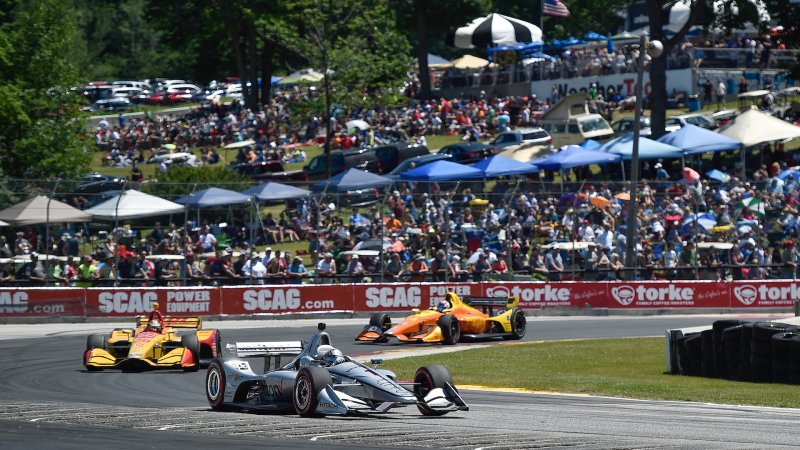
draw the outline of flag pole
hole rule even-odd
[[[542,47],[541,52],[544,53],[544,25],[543,27],[544,19],[544,4],[545,0],[540,0],[540,30],[542,33]],[[540,63],[540,81],[544,81],[545,69],[545,60],[543,59]]]

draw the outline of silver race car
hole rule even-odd
[[[416,405],[423,415],[437,416],[458,410],[467,411],[468,407],[458,393],[446,368],[439,365],[424,366],[417,370],[413,382],[399,384],[393,371],[376,368],[382,361],[376,358],[371,361],[374,367],[368,367],[351,359],[332,346],[330,335],[325,331],[325,324],[321,323],[311,341],[263,342],[238,342],[226,345],[227,352],[208,366],[206,377],[206,396],[213,410],[241,409],[258,410],[294,411],[302,416],[342,415],[375,412],[385,412],[397,406]],[[259,374],[245,358],[264,358],[264,370]],[[283,357],[293,357],[289,363],[281,366]]]

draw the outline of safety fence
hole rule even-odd
[[[495,297],[518,296],[524,309],[606,309],[613,310],[640,309],[727,309],[792,308],[796,299],[800,301],[800,282],[788,281],[730,282],[682,281],[664,282],[520,282],[436,283],[305,285],[276,285],[221,287],[146,288],[21,288],[0,289],[0,317],[127,317],[152,311],[154,303],[159,303],[161,312],[175,316],[248,315],[258,314],[269,315],[337,312],[358,313],[375,311],[406,312],[413,308],[423,309],[436,305],[451,290],[463,297]]]

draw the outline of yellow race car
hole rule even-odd
[[[377,313],[372,315],[370,322],[356,338],[356,341],[377,342],[425,343],[439,342],[451,345],[456,343],[463,338],[477,338],[500,337],[507,339],[522,339],[526,330],[526,318],[519,306],[519,297],[497,298],[466,298],[462,301],[454,292],[448,292],[444,300],[435,307],[425,310],[414,309],[413,314],[394,326],[387,313]]]
[[[197,371],[201,365],[206,365],[221,354],[221,340],[219,330],[203,330],[201,317],[178,318],[174,317],[162,317],[156,304],[150,316],[137,316],[136,329],[115,329],[109,334],[93,334],[88,336],[83,362],[87,370],[96,371],[107,369],[120,369],[124,371],[138,371],[161,368],[183,369],[185,371]],[[179,335],[177,329],[194,329],[192,333]]]

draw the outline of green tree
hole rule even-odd
[[[167,173],[159,175],[158,180],[154,182],[141,184],[141,191],[173,200],[200,190],[212,187],[216,187],[240,191],[252,185],[252,179],[248,178],[225,166],[211,165],[198,167],[173,167]]]
[[[59,0],[21,1],[10,16],[11,20],[0,29],[0,77],[4,81],[0,86],[0,172],[4,177],[19,178],[73,177],[85,171],[91,158],[82,137],[84,125],[79,116],[79,100],[71,86],[76,86],[76,70],[68,56],[77,35],[66,2]]]

